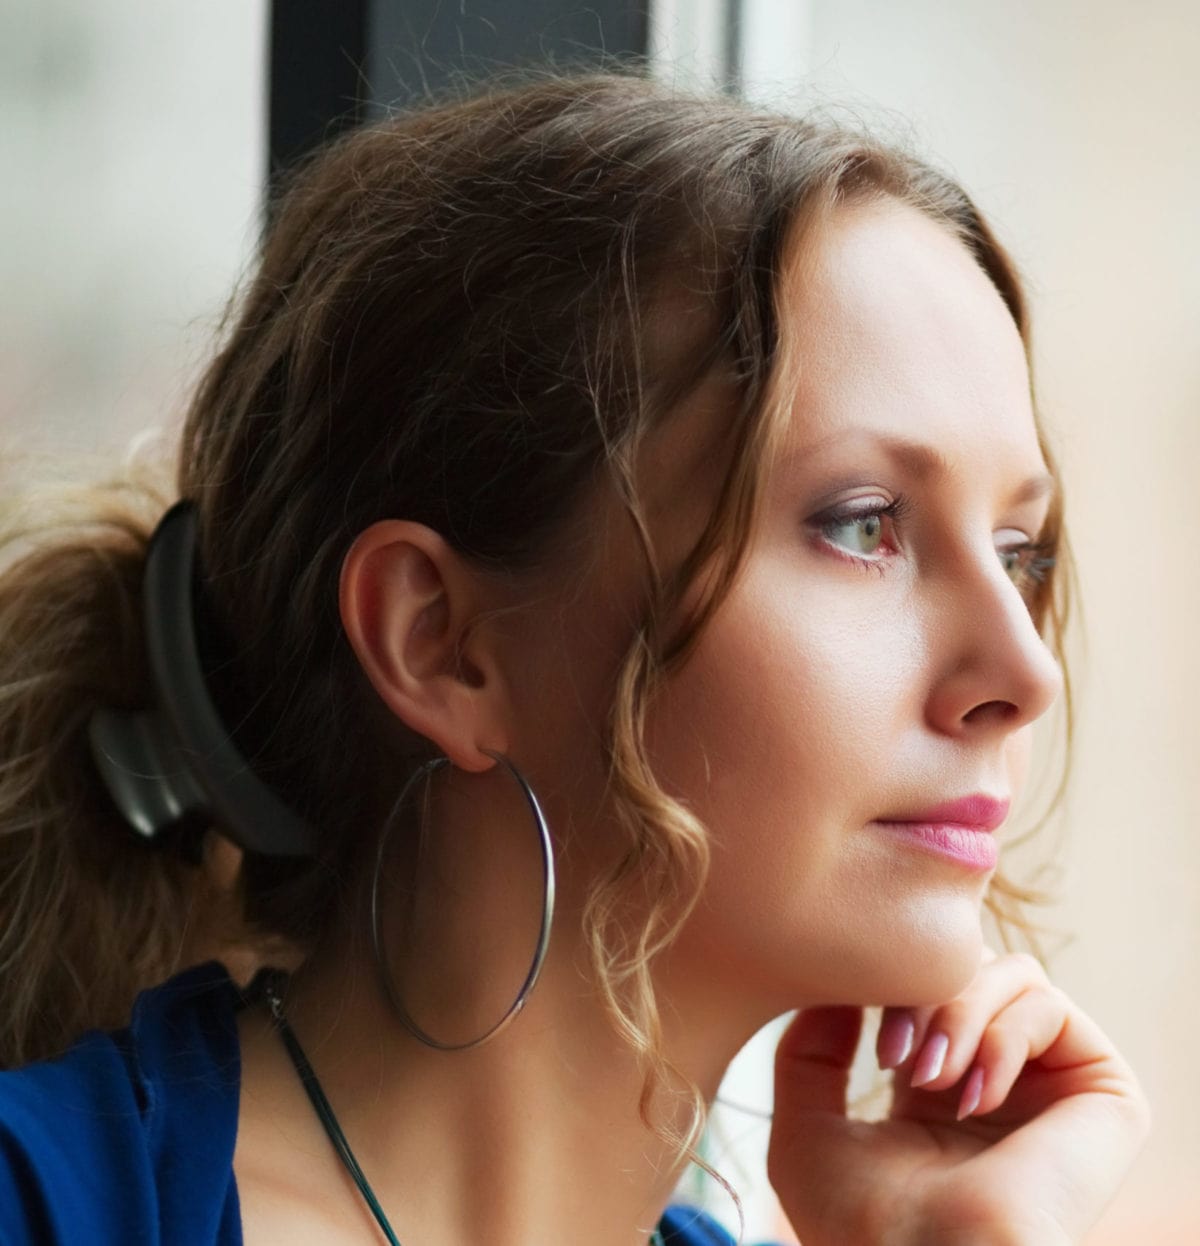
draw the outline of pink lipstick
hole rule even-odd
[[[893,833],[902,835],[915,847],[953,860],[972,869],[985,870],[994,868],[998,860],[998,847],[991,832],[1003,822],[1008,813],[1009,801],[996,799],[982,794],[975,794],[921,812],[887,816],[877,820],[877,824]]]

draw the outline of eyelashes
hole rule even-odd
[[[1053,542],[1027,542],[998,551],[1003,561],[1006,557],[1015,556],[1015,563],[1005,563],[1006,570],[1023,591],[1032,591],[1049,579],[1057,562],[1054,552],[1055,547]]]
[[[823,538],[839,555],[864,571],[885,575],[886,559],[873,556],[885,536],[885,529],[894,529],[911,511],[911,503],[907,495],[899,493],[891,503],[862,506],[844,506],[824,513],[814,518],[813,525]],[[1025,596],[1033,593],[1050,577],[1056,564],[1055,542],[1042,540],[1006,545],[996,551],[1008,576]],[[856,530],[856,537],[864,537],[871,549],[852,548],[836,538],[845,529]]]

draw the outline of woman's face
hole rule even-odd
[[[969,254],[948,232],[920,214],[889,201],[840,211],[806,275],[784,282],[781,330],[800,360],[791,420],[742,575],[649,718],[650,755],[662,785],[696,812],[712,831],[712,870],[704,895],[664,971],[694,971],[725,1004],[738,992],[779,1010],[802,1003],[934,1003],[958,993],[979,964],[981,901],[993,869],[928,851],[881,820],[908,818],[974,793],[1015,802],[1028,768],[1032,725],[1061,691],[1060,668],[1034,627],[1028,608],[1030,555],[1011,552],[1038,537],[1050,506],[1021,339],[1001,298]],[[663,539],[683,541],[690,510],[662,508]]]

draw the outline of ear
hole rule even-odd
[[[472,625],[487,603],[481,578],[441,535],[426,526],[406,520],[384,520],[373,525],[358,535],[343,561],[339,590],[340,613],[350,644],[374,688],[393,713],[415,731],[431,740],[457,767],[471,771],[484,771],[496,763],[482,749],[507,753],[507,696],[487,631]]]

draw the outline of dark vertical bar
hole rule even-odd
[[[723,73],[724,90],[733,95],[741,95],[743,87],[742,32],[742,12],[743,0],[724,0],[725,5]]]
[[[269,39],[269,182],[273,186],[282,172],[311,150],[343,130],[361,123],[369,94],[364,78],[371,0],[272,0]]]

